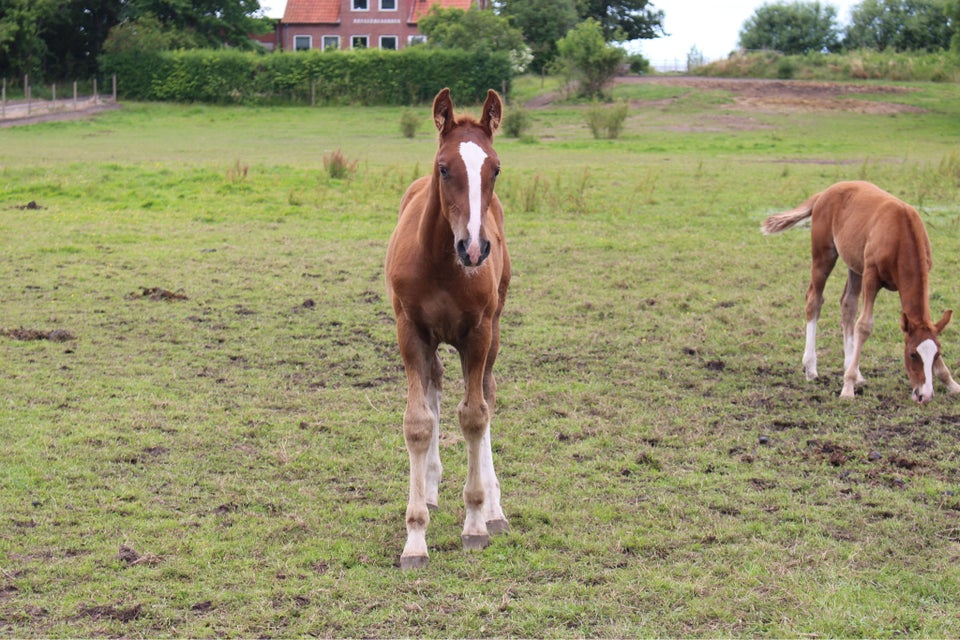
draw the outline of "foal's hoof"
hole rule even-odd
[[[486,524],[489,533],[495,535],[506,533],[508,531],[509,527],[508,523],[506,519],[496,519],[498,520],[487,521]]]
[[[401,556],[400,561],[400,567],[405,570],[426,568],[429,563],[429,557],[424,555],[425,556]]]
[[[481,550],[485,548],[489,545],[489,535],[461,535],[464,549],[469,550]]]

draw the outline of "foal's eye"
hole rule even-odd
[[[920,361],[920,357],[918,353],[914,352],[910,354],[910,357],[912,361],[916,362]]]
[[[499,166],[497,166],[494,171],[494,178],[496,179],[501,173],[501,167]]]
[[[441,177],[445,179],[448,178],[448,170],[446,166],[444,165],[439,165],[439,172]]]

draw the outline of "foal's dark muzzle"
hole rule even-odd
[[[469,240],[461,239],[456,244],[456,249],[459,259],[464,266],[473,267],[480,266],[489,255],[491,250],[491,243],[486,239],[481,238],[479,242],[479,251],[475,248],[471,255]]]

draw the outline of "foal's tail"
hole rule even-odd
[[[814,206],[821,194],[818,193],[810,198],[800,206],[788,211],[772,215],[765,219],[761,225],[762,234],[769,235],[778,233],[796,226],[811,217]]]

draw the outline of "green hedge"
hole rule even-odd
[[[118,96],[123,99],[187,102],[260,104],[309,103],[312,99],[321,104],[376,104],[405,105],[430,101],[442,87],[449,87],[457,100],[466,103],[483,101],[488,88],[508,91],[512,76],[508,54],[413,47],[397,51],[364,50],[324,52],[317,50],[307,52],[262,54],[225,50],[194,50],[151,53],[134,52],[102,55],[99,65],[104,76],[117,75]]]

